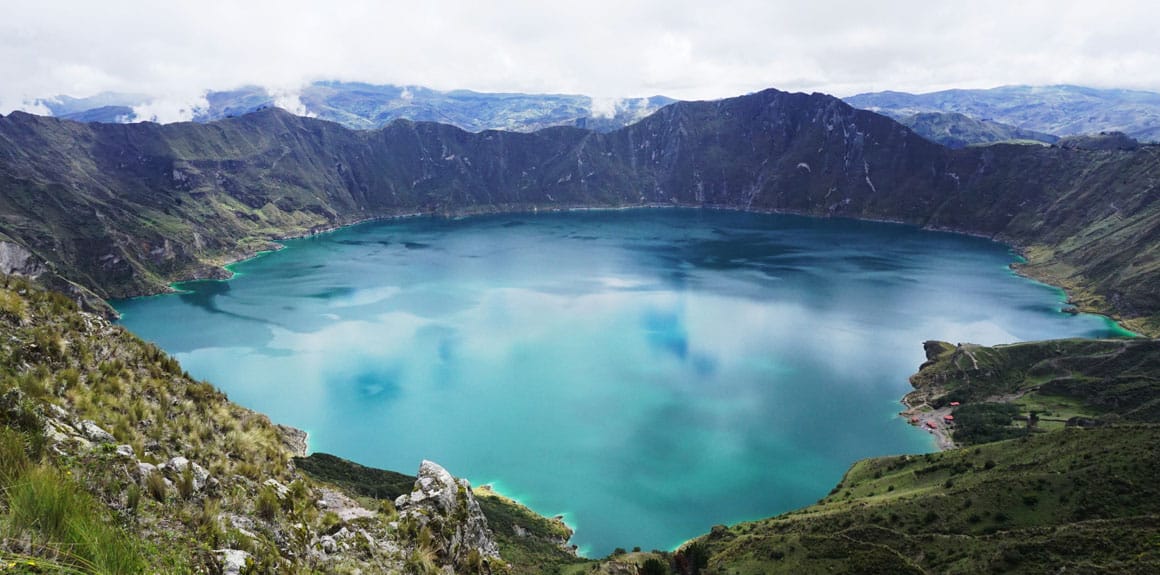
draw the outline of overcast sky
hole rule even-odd
[[[772,87],[796,91],[820,91],[842,96],[887,89],[920,92],[957,87],[984,88],[1007,84],[1068,84],[1160,90],[1160,9],[1155,0],[989,0],[957,1],[591,0],[582,2],[453,0],[369,1],[74,0],[0,0],[0,114],[19,108],[33,110],[33,100],[59,94],[81,97],[108,90],[156,96],[160,118],[197,103],[206,89],[223,90],[253,83],[292,95],[304,82],[331,79],[493,91],[577,93],[606,98],[660,94],[683,99],[720,98]]]

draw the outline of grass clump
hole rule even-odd
[[[3,530],[5,538],[28,539],[62,563],[91,573],[110,574],[140,574],[145,567],[140,551],[131,539],[115,526],[94,499],[73,480],[52,467],[37,465],[29,468],[7,486],[5,498],[7,513],[3,521]]]
[[[267,521],[274,521],[278,516],[281,509],[281,503],[275,490],[272,486],[266,485],[261,488],[255,503],[255,511],[258,516]]]

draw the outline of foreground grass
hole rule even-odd
[[[19,565],[24,571],[79,572],[102,574],[133,574],[142,572],[146,565],[138,542],[116,526],[114,517],[76,482],[71,473],[41,462],[34,462],[26,447],[29,443],[26,435],[10,428],[0,428],[0,469],[0,504],[4,510],[0,517],[0,537],[49,560],[38,565],[34,559],[13,560],[10,569],[15,571]]]

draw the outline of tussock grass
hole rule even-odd
[[[134,574],[142,572],[145,566],[139,551],[133,541],[114,525],[92,497],[73,480],[52,467],[37,465],[29,468],[17,478],[9,483],[5,491],[6,512],[2,526],[5,538],[28,539],[62,564],[69,565],[87,573],[108,574]]]

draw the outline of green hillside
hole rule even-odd
[[[970,446],[934,454],[876,458],[856,463],[829,495],[810,507],[765,520],[717,528],[695,542],[709,557],[704,573],[959,573],[1010,572],[1151,573],[1160,566],[1160,447],[1160,341],[1136,340],[1061,340],[990,347],[927,342],[928,361],[911,379],[916,388],[907,401],[954,414],[954,440]],[[970,411],[982,406],[991,419]],[[1032,411],[1038,420],[1028,426]]]
[[[857,463],[828,496],[812,506],[774,518],[720,529],[699,539],[711,556],[703,573],[1034,573],[1053,572],[1104,573],[1151,573],[1160,568],[1160,485],[1154,480],[1160,473],[1160,426],[1136,424],[1088,430],[1072,429],[929,455],[879,458]]]

